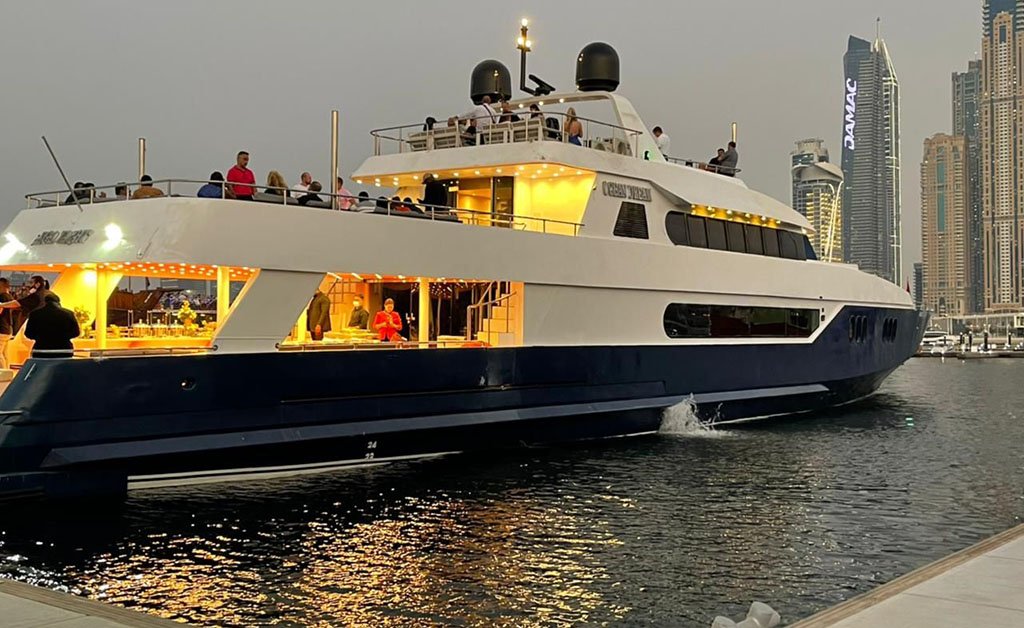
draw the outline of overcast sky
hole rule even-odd
[[[728,138],[730,122],[739,121],[741,162],[747,184],[789,204],[789,154],[798,138],[823,137],[837,162],[843,109],[842,57],[849,34],[871,39],[878,16],[902,86],[904,251],[906,262],[920,259],[919,169],[924,138],[951,129],[950,72],[964,69],[980,48],[981,0],[770,0],[673,1],[529,0],[518,2],[381,0],[353,3],[330,0],[89,0],[7,0],[0,7],[0,221],[7,222],[24,204],[24,193],[61,187],[39,137],[48,136],[71,179],[104,184],[135,177],[137,137],[148,138],[148,170],[154,177],[205,178],[212,169],[227,170],[239,148],[249,150],[259,181],[269,169],[282,170],[290,185],[305,168],[324,180],[329,168],[329,111],[342,111],[342,175],[352,172],[373,148],[367,130],[467,111],[469,72],[483,58],[498,58],[518,74],[514,44],[520,17],[530,16],[535,47],[529,69],[561,89],[572,88],[576,53],[590,41],[607,41],[618,50],[622,63],[621,93],[631,99],[648,125],[661,124],[671,136],[674,155],[707,158]]]

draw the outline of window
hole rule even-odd
[[[701,217],[691,215],[687,217],[688,234],[691,246],[702,248],[707,248],[708,242],[705,225],[706,221],[703,217]]]
[[[806,338],[811,336],[819,326],[820,316],[818,310],[808,309],[754,307],[723,305],[678,304],[673,303],[666,308],[663,321],[665,332],[670,338]]]
[[[647,239],[649,238],[645,206],[642,204],[627,202],[622,202],[620,208],[613,231],[614,236],[642,239]]]
[[[687,215],[679,212],[670,212],[666,215],[665,224],[667,234],[671,242],[676,245],[688,246],[690,243],[686,225],[687,219]]]
[[[780,257],[780,252],[778,233],[776,230],[768,228],[762,228],[763,241],[764,245],[764,252],[765,256]]]
[[[898,319],[894,318],[886,318],[883,324],[883,333],[882,337],[884,342],[895,342],[898,331]]]
[[[727,250],[727,245],[725,229],[725,224],[723,221],[711,219],[706,221],[708,245],[709,248],[719,250]]]
[[[779,239],[781,256],[788,259],[802,260],[806,259],[806,253],[802,243],[794,233],[786,231],[779,231]]]
[[[744,238],[744,231],[742,223],[728,222],[726,228],[728,247],[729,251],[745,253],[746,249]]]
[[[764,250],[761,231],[762,228],[755,225],[744,225],[744,231],[746,250],[748,253],[760,255],[764,255]]]
[[[863,343],[867,337],[868,331],[868,320],[866,315],[851,315],[850,317],[849,338],[850,342]]]
[[[803,242],[803,246],[805,251],[805,258],[811,260],[818,260],[818,257],[807,235],[802,237]]]

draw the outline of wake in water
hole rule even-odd
[[[696,411],[696,404],[692,396],[679,403],[666,409],[664,413],[659,433],[676,436],[714,438],[727,436],[729,432],[721,432],[714,429],[714,419],[707,421],[701,420]]]

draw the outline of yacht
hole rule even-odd
[[[788,206],[747,187],[741,174],[664,156],[631,102],[618,93],[618,57],[606,44],[591,44],[577,58],[577,90],[553,93],[544,82],[525,97],[512,100],[508,70],[494,60],[478,65],[471,81],[472,100],[510,98],[511,112],[480,125],[425,121],[371,131],[373,152],[351,177],[373,192],[368,200],[323,193],[324,202],[299,205],[285,195],[258,194],[251,200],[195,197],[203,181],[172,179],[153,182],[163,197],[126,200],[97,187],[68,200],[69,190],[27,195],[27,206],[0,235],[0,271],[5,276],[41,275],[82,324],[72,357],[34,353],[22,330],[6,348],[12,366],[0,392],[0,496],[120,494],[128,489],[311,472],[466,451],[656,433],[667,408],[692,403],[701,419],[726,424],[814,411],[867,397],[919,347],[926,321],[901,288],[849,265],[819,261],[808,241],[809,221]],[[392,299],[401,329],[378,329],[386,299]],[[369,323],[349,325],[357,298],[369,312]],[[328,308],[317,312],[319,331],[309,318],[312,296]],[[604,119],[567,111],[606,111]]]

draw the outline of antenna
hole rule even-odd
[[[69,191],[70,196],[74,199],[77,206],[80,212],[84,212],[79,199],[66,176],[45,136],[42,136],[42,140],[46,147]]]
[[[881,40],[880,29],[881,18],[877,16],[876,21],[876,40]]]

